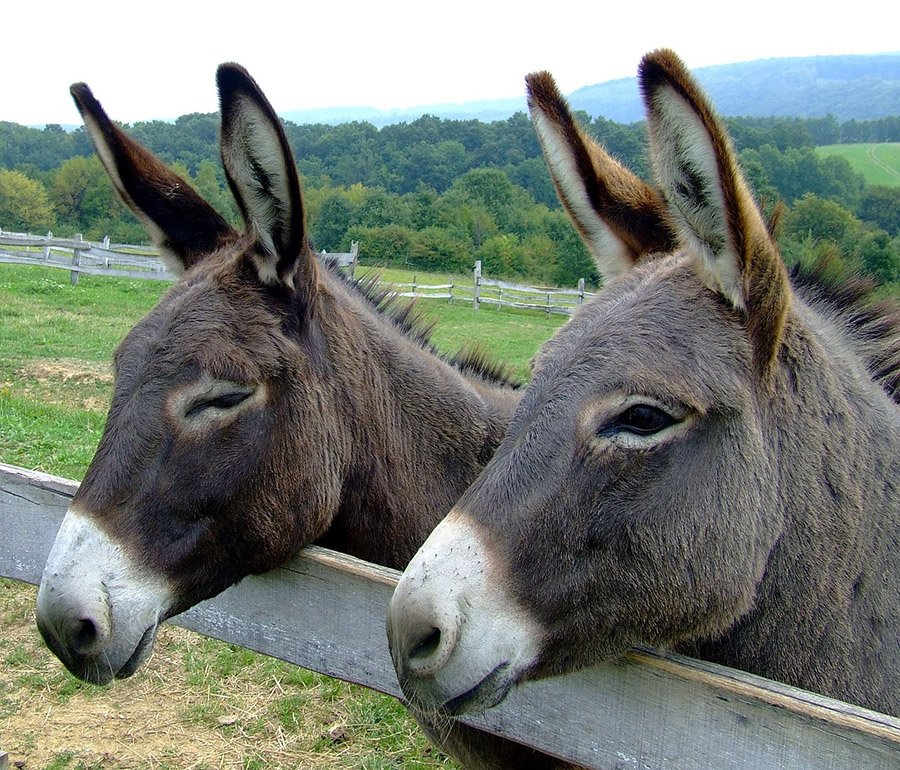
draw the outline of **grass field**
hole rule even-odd
[[[842,144],[817,147],[816,151],[820,156],[839,155],[846,158],[855,171],[862,174],[869,185],[900,186],[900,143],[864,143],[860,144]]]
[[[365,770],[454,767],[426,744],[414,723],[393,699],[173,627],[164,627],[152,659],[137,675],[105,689],[85,684],[70,676],[42,644],[34,624],[35,588],[0,579],[0,751],[10,752],[10,763],[25,762],[24,767],[69,770],[145,768],[361,768]],[[109,367],[112,350],[125,333],[161,296],[168,284],[81,276],[79,287],[70,286],[67,271],[0,264],[0,460],[80,480],[99,440],[112,385]],[[525,378],[532,353],[564,322],[564,317],[490,308],[473,311],[469,305],[423,300],[425,315],[436,323],[432,341],[444,351],[466,344],[480,345]],[[385,279],[408,282],[411,274],[387,270]]]

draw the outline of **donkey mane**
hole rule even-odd
[[[378,274],[363,278],[351,277],[341,270],[336,260],[326,259],[325,264],[330,273],[359,296],[378,313],[386,318],[405,335],[421,347],[442,360],[464,375],[480,379],[489,384],[516,389],[522,388],[523,382],[513,375],[508,366],[493,360],[479,347],[466,347],[452,354],[441,353],[429,340],[435,323],[426,320],[422,309],[414,299],[404,303],[391,289],[380,287]]]
[[[794,288],[805,301],[825,312],[841,325],[864,359],[868,371],[895,403],[900,403],[900,302],[894,297],[880,298],[876,295],[880,285],[876,280],[844,270],[834,259],[826,256],[809,265],[799,264],[792,268],[790,276]]]

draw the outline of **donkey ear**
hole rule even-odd
[[[724,296],[734,307],[745,312],[759,370],[766,370],[777,354],[791,295],[786,269],[738,165],[736,154],[723,126],[683,63],[671,50],[660,50],[643,57],[639,75],[647,110],[651,152],[656,178],[667,200],[681,243],[693,254],[702,279],[710,288]]]
[[[628,270],[642,255],[671,249],[675,242],[674,232],[668,218],[663,200],[656,191],[618,163],[582,131],[575,120],[549,72],[537,72],[526,77],[528,105],[550,174],[560,198],[605,278],[609,279]]]
[[[179,176],[173,172],[148,150],[130,138],[111,121],[86,84],[78,83],[71,86],[70,91],[84,121],[86,130],[115,189],[122,200],[141,222],[171,269],[176,272],[187,269],[236,234],[229,224]]]
[[[255,242],[254,263],[261,282],[267,285],[284,284],[290,288],[310,292],[316,285],[316,263],[306,240],[303,200],[293,156],[281,123],[267,99],[246,70],[235,64],[222,64],[217,73],[222,121],[221,152],[227,179],[245,220],[247,230]]]

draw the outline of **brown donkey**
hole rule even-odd
[[[668,50],[645,56],[639,75],[647,110],[656,189],[644,184],[610,158],[578,128],[549,74],[528,77],[531,114],[559,194],[606,277],[606,287],[539,352],[533,377],[498,452],[411,562],[392,599],[388,629],[396,668],[407,696],[422,709],[460,712],[494,706],[517,682],[553,675],[615,657],[637,643],[663,646],[900,716],[900,408],[900,317],[895,308],[863,308],[846,286],[829,293],[805,280],[793,286],[739,169],[729,137],[683,64]]]
[[[222,161],[243,217],[246,231],[237,233],[181,179],[113,124],[85,84],[71,89],[96,149],[118,193],[145,226],[181,279],[129,333],[115,352],[115,390],[102,439],[52,548],[38,595],[37,622],[47,644],[76,676],[98,684],[132,674],[149,655],[160,623],[251,574],[272,569],[307,544],[318,542],[384,565],[402,567],[485,464],[497,446],[520,395],[516,387],[470,356],[445,362],[411,331],[408,311],[387,312],[376,295],[317,263],[307,243],[303,202],[293,157],[278,118],[254,81],[237,65],[223,65],[218,73],[222,120]],[[456,727],[440,743],[472,767],[516,766],[536,759],[514,747]]]

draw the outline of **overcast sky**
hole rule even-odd
[[[63,3],[9,0],[0,16],[0,120],[32,125],[81,123],[67,91],[71,82],[87,81],[112,117],[123,122],[173,118],[189,112],[213,112],[217,107],[213,73],[221,61],[237,61],[249,69],[278,111],[362,104],[385,109],[518,96],[523,92],[523,75],[535,69],[551,70],[564,93],[610,79],[634,75],[642,53],[660,46],[674,47],[690,68],[779,56],[888,52],[897,50],[900,17],[895,0],[858,0],[846,5],[775,0],[730,3],[693,0],[589,0],[408,2],[341,0],[248,0],[242,3],[151,0],[146,2],[71,0]]]

